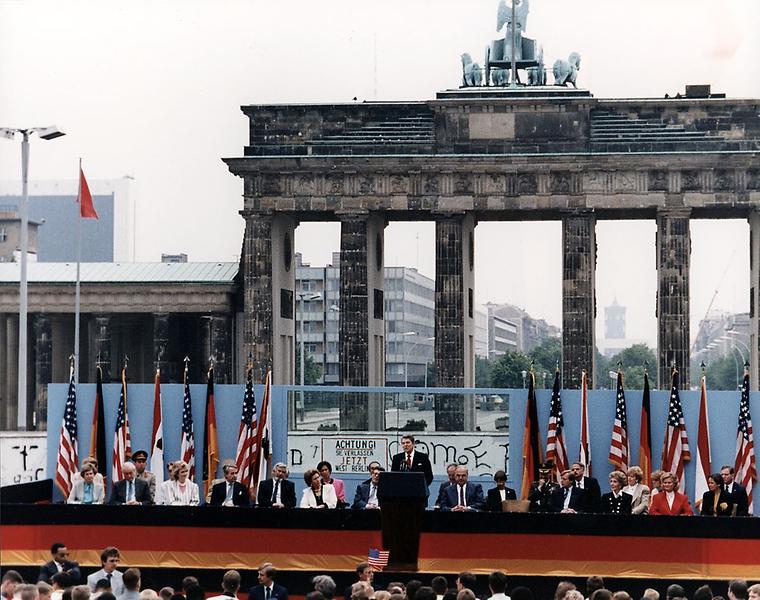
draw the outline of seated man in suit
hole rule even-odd
[[[259,584],[250,588],[248,598],[248,600],[288,600],[288,590],[284,587],[274,582],[277,572],[276,568],[270,564],[262,566],[258,572],[258,578]]]
[[[612,514],[621,514],[630,515],[632,512],[632,495],[622,491],[627,479],[625,474],[621,471],[613,471],[609,477],[609,481],[611,492],[603,495],[601,500],[603,513]]]
[[[563,513],[576,513],[583,512],[585,506],[584,497],[585,491],[578,487],[577,488],[574,473],[570,470],[566,470],[561,473],[560,482],[560,486],[552,492],[551,501],[551,508],[552,512]]]
[[[401,444],[403,452],[393,455],[391,471],[397,472],[402,471],[423,472],[425,477],[427,487],[433,482],[432,467],[428,455],[415,450],[415,439],[413,435],[406,434],[401,437]]]
[[[117,598],[124,593],[123,577],[121,572],[116,569],[120,561],[120,551],[115,547],[107,547],[102,551],[100,556],[102,568],[94,573],[90,574],[87,578],[87,584],[93,593],[96,589],[97,584],[100,580],[105,579],[109,581],[113,593]]]
[[[61,542],[57,542],[52,544],[50,551],[53,559],[41,566],[37,581],[51,582],[51,577],[57,573],[62,572],[68,573],[74,585],[81,580],[81,574],[78,562],[68,560],[69,552],[65,544]]]
[[[377,489],[380,473],[385,470],[378,465],[373,468],[371,472],[371,476],[369,482],[364,482],[357,486],[355,497],[351,508],[356,509],[380,509],[377,493]]]
[[[242,484],[237,481],[238,470],[236,464],[228,463],[223,466],[223,472],[225,481],[218,483],[212,487],[210,505],[217,506],[239,506],[248,507],[250,504],[250,497],[248,491]]]
[[[727,465],[721,467],[720,474],[723,480],[723,487],[726,492],[730,494],[735,510],[735,516],[749,516],[748,496],[745,488],[734,480],[734,467]]]
[[[259,484],[257,494],[257,505],[260,507],[283,508],[294,508],[296,504],[295,484],[286,479],[287,475],[287,466],[282,463],[276,463],[272,470],[272,478],[262,482]]]
[[[434,509],[440,509],[443,498],[446,488],[451,485],[455,484],[455,472],[458,465],[457,463],[451,463],[447,465],[447,473],[448,479],[443,481],[440,485],[439,490]]]
[[[497,486],[488,490],[486,504],[486,510],[490,512],[502,512],[502,502],[505,500],[517,500],[516,493],[514,489],[506,487],[506,474],[503,470],[499,470],[494,475],[494,480]]]
[[[592,512],[597,513],[601,511],[601,492],[598,480],[592,477],[585,476],[585,465],[576,461],[571,467],[575,480],[575,486],[584,491],[584,502],[585,500],[584,512]]]
[[[441,508],[444,510],[449,510],[457,512],[463,512],[482,511],[485,507],[485,503],[481,484],[468,484],[468,471],[467,467],[459,465],[456,470],[455,475],[456,483],[446,489]]]
[[[146,505],[153,504],[149,491],[149,483],[144,479],[138,479],[136,476],[136,468],[134,464],[130,462],[125,462],[122,466],[122,471],[124,479],[120,480],[113,484],[109,504]]]

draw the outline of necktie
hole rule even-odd
[[[106,577],[109,583],[109,587],[110,586],[112,577],[112,573],[108,573],[107,572]]]
[[[408,453],[406,456],[406,468],[409,472],[411,470],[412,466],[411,453]]]
[[[226,496],[225,501],[229,502],[232,498],[233,489],[233,485],[232,483],[228,483],[228,487]]]
[[[459,489],[459,503],[461,506],[465,506],[464,490],[464,486],[460,486]]]
[[[265,590],[265,598],[266,600],[270,600],[271,596],[271,589],[270,587],[266,587]],[[279,481],[278,482],[279,484]]]
[[[280,479],[277,479],[273,490],[272,502],[275,503],[277,502],[277,497],[279,490],[280,483]],[[269,590],[269,587],[265,589]],[[269,598],[269,596],[266,597]]]
[[[134,485],[132,481],[128,481],[127,501],[135,500],[134,499],[134,490],[133,485]]]
[[[371,484],[368,502],[370,504],[375,504],[376,502],[376,486],[373,484]]]
[[[564,488],[564,492],[563,499],[566,500],[569,492],[569,488]]]

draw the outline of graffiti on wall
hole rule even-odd
[[[0,467],[0,485],[12,485],[37,481],[45,479],[46,474],[47,441],[45,432],[0,432],[0,456],[2,456],[2,463]]]

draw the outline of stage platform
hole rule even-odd
[[[99,552],[109,544],[121,548],[123,565],[157,569],[254,569],[261,561],[271,561],[284,572],[352,572],[358,562],[366,559],[368,549],[382,547],[381,514],[375,511],[284,509],[248,509],[205,507],[151,507],[2,504],[0,563],[4,568],[37,566],[48,560],[50,544],[63,540],[85,572],[99,567]],[[514,576],[586,577],[591,574],[619,578],[676,579],[693,580],[760,579],[760,518],[737,518],[535,514],[447,513],[427,511],[422,518],[417,572],[423,574],[451,574],[466,570],[483,575],[499,568]]]

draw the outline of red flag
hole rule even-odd
[[[737,434],[735,468],[735,480],[745,487],[748,499],[749,514],[753,515],[753,487],[757,480],[756,462],[755,458],[752,423],[749,408],[749,372],[745,364],[745,372],[742,387]]]
[[[591,465],[590,442],[588,416],[588,391],[587,374],[584,368],[582,372],[582,377],[581,398],[582,402],[581,415],[581,434],[580,439],[579,462],[585,466],[585,471],[590,478],[592,471]]]
[[[160,369],[157,368],[155,378],[154,401],[153,426],[150,467],[156,478],[156,484],[159,485],[165,480],[165,471],[163,451],[163,430],[162,421],[161,398]]]
[[[521,497],[527,500],[532,482],[538,479],[538,466],[541,461],[541,451],[539,441],[539,432],[537,416],[537,411],[535,391],[535,376],[532,370],[529,375],[529,383],[524,432],[523,437],[523,467]]]
[[[671,394],[669,408],[667,426],[662,455],[662,469],[666,472],[674,473],[681,485],[681,489],[685,489],[683,478],[686,462],[691,460],[689,445],[679,393],[679,384],[678,371],[673,367]]]
[[[644,377],[644,386],[642,398],[642,406],[640,430],[639,459],[639,465],[643,472],[643,476],[642,483],[651,488],[652,456],[650,416],[650,392],[648,374],[645,370]]]
[[[267,478],[271,469],[271,461],[273,453],[272,424],[272,409],[270,401],[271,393],[271,370],[268,370],[265,379],[265,386],[261,409],[261,419],[258,424],[257,439],[256,444],[258,451],[256,462],[255,480],[251,484],[256,486]]]
[[[695,491],[694,496],[696,502],[700,502],[703,495],[708,489],[707,479],[711,472],[711,462],[709,436],[709,426],[707,410],[706,387],[706,379],[704,374],[701,379],[701,392],[698,431],[696,454]]]
[[[80,214],[81,218],[91,218],[98,219],[98,215],[95,209],[90,191],[84,174],[80,165],[80,175],[78,199],[77,200],[80,206]]]

